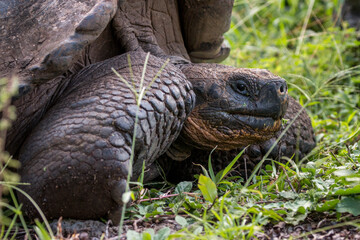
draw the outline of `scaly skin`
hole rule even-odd
[[[62,100],[51,107],[23,145],[19,156],[23,166],[20,173],[23,181],[32,185],[22,187],[40,206],[48,218],[56,218],[60,217],[88,219],[101,217],[117,211],[122,204],[121,197],[124,191],[131,151],[132,135],[136,109],[134,96],[126,86],[109,70],[112,65],[125,79],[130,79],[128,63],[124,54],[83,69],[71,79],[67,87],[62,94]],[[264,70],[237,69],[214,64],[195,65],[186,65],[181,70],[170,64],[151,87],[142,102],[140,110],[132,177],[137,180],[144,160],[146,169],[151,169],[155,160],[165,153],[178,136],[182,128],[182,136],[188,136],[190,140],[185,143],[209,149],[210,139],[195,142],[194,136],[202,136],[206,131],[217,132],[213,137],[224,144],[219,148],[226,150],[269,139],[279,130],[281,119],[287,107],[286,81]],[[132,68],[138,80],[146,54],[139,52],[131,52]],[[145,85],[149,83],[161,65],[161,59],[150,57],[147,72]],[[211,120],[208,125],[194,128],[182,126],[190,111],[185,126],[195,119]],[[36,211],[28,201],[23,198],[28,216],[37,216]],[[198,100],[194,109],[195,97],[191,87],[193,84]],[[221,127],[218,121],[211,122],[215,117],[222,122]],[[207,78],[196,78],[205,74]],[[243,84],[248,92],[241,88]],[[156,174],[146,179],[155,178]]]
[[[21,171],[22,181],[32,185],[22,187],[40,206],[48,218],[56,218],[60,216],[72,218],[89,219],[104,216],[110,211],[116,211],[121,202],[121,195],[124,190],[131,150],[133,128],[136,105],[133,93],[115,76],[109,67],[114,67],[124,78],[130,79],[126,54],[122,55],[84,69],[72,77],[68,87],[62,95],[62,100],[58,102],[48,111],[21,148],[19,158],[22,163]],[[159,79],[154,82],[142,101],[136,137],[135,161],[133,167],[133,177],[135,180],[141,171],[142,163],[146,159],[146,168],[166,150],[178,135],[186,117],[193,107],[195,98],[190,85],[180,70],[170,64],[164,70]],[[140,79],[145,57],[145,53],[130,53],[135,79]],[[161,66],[163,61],[154,57],[150,57],[144,85],[147,86]],[[38,215],[32,205],[26,199],[21,198],[28,215],[33,216]]]

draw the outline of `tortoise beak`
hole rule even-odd
[[[276,119],[280,119],[285,115],[288,105],[288,100],[287,85],[284,79],[278,78],[280,79],[269,80],[269,82],[263,86],[261,90],[259,95],[258,106],[262,108],[257,110],[262,113],[260,115],[271,117],[276,120]]]

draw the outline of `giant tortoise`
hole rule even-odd
[[[18,116],[7,136],[6,149],[23,163],[20,170],[22,182],[31,183],[22,187],[40,206],[48,218],[66,217],[81,219],[97,218],[118,212],[126,183],[136,114],[138,119],[131,179],[137,179],[145,162],[145,178],[147,182],[159,175],[156,160],[171,175],[177,179],[196,171],[191,163],[206,158],[211,150],[217,146],[213,159],[219,169],[245,146],[250,145],[241,161],[247,162],[249,168],[258,162],[280,133],[282,118],[293,119],[297,112],[302,111],[299,116],[272,153],[273,157],[300,155],[304,157],[315,145],[310,119],[296,101],[287,95],[287,86],[283,79],[265,70],[259,69],[240,69],[209,62],[219,62],[228,56],[230,50],[223,42],[223,34],[229,27],[233,0],[182,0],[178,1],[164,0],[101,0],[61,0],[57,1],[39,0],[2,2],[0,6],[1,18],[6,24],[2,25],[0,47],[1,51],[0,76],[17,75],[21,81],[19,95],[14,101]],[[147,68],[143,87],[148,86],[138,111],[135,97],[126,84],[110,69],[113,68],[134,86],[139,87],[143,69]],[[37,212],[24,197],[19,196],[29,217],[37,217]],[[154,78],[166,58],[170,60],[158,77]],[[152,53],[145,66],[146,52]]]

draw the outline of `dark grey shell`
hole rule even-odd
[[[60,0],[56,1],[48,0],[14,0],[0,2],[0,17],[1,21],[0,32],[0,77],[5,77],[14,74],[20,77],[21,80],[32,80],[41,81],[53,78],[65,72],[84,48],[87,45],[96,39],[103,31],[115,14],[117,7],[117,0]]]

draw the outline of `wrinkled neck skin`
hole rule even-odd
[[[189,64],[180,66],[187,79],[193,84],[193,89],[196,95],[196,105],[185,122],[180,135],[178,139],[168,151],[168,156],[176,160],[184,160],[191,152],[191,148],[195,148],[205,150],[213,150],[216,146],[218,150],[230,150],[243,147],[252,144],[259,144],[273,137],[281,129],[281,119],[285,114],[288,104],[287,86],[285,80],[263,69],[242,69],[214,64]],[[180,154],[179,152],[185,149],[185,153]]]

